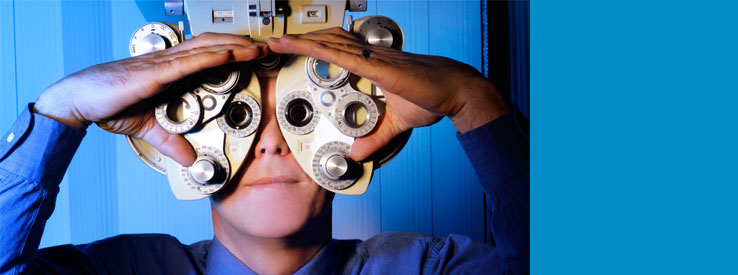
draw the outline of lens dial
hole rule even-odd
[[[217,118],[218,125],[222,131],[231,136],[242,138],[250,135],[254,133],[258,127],[261,117],[261,110],[259,105],[254,98],[246,94],[239,93],[235,95],[232,101],[225,109],[224,113]]]
[[[379,110],[377,105],[371,97],[365,94],[358,92],[344,94],[338,98],[335,108],[335,113],[334,117],[336,125],[341,132],[347,136],[356,137],[364,136],[373,130],[377,123],[379,118]]]
[[[313,157],[312,164],[312,171],[317,183],[327,189],[332,190],[340,190],[348,188],[356,182],[361,176],[363,171],[360,165],[349,158],[350,145],[340,141],[333,141],[323,145],[318,149]]]
[[[239,80],[240,76],[240,70],[232,70],[230,66],[221,66],[205,71],[205,78],[202,87],[208,91],[217,94],[223,94],[231,91],[235,87]]]
[[[320,111],[313,105],[311,96],[308,92],[302,91],[294,91],[283,97],[277,106],[277,116],[278,122],[282,129],[290,133],[297,135],[304,135],[313,131],[320,118]]]
[[[347,70],[314,58],[308,57],[306,61],[306,71],[309,78],[312,83],[326,89],[334,89],[343,86],[348,81],[349,73]]]
[[[186,133],[195,127],[201,119],[202,110],[199,101],[195,95],[191,93],[185,93],[185,94],[168,102],[158,106],[155,109],[155,117],[160,126],[170,133],[177,134]]]
[[[230,165],[224,153],[217,148],[209,146],[201,146],[196,148],[197,158],[191,167],[181,167],[180,172],[186,187],[197,193],[206,194],[211,194],[216,192],[222,188],[230,175]]]

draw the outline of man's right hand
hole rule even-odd
[[[267,55],[268,49],[265,44],[256,44],[249,39],[237,35],[205,33],[171,48],[139,56],[96,65],[70,75],[52,85],[43,92],[34,106],[34,111],[70,126],[84,129],[94,121],[103,129],[110,132],[128,135],[144,140],[182,165],[191,165],[195,159],[195,152],[182,136],[169,133],[159,126],[154,117],[153,108],[144,111],[121,114],[121,112],[134,106],[138,103],[157,94],[174,82],[199,71],[234,61],[247,61]]]

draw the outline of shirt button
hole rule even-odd
[[[14,137],[14,133],[11,132],[8,136],[6,140],[9,144],[13,139]]]

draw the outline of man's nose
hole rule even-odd
[[[282,156],[286,156],[290,153],[289,148],[282,135],[274,116],[264,116],[267,118],[266,125],[261,131],[258,142],[254,148],[255,157],[259,158],[270,154]]]

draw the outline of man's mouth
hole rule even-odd
[[[290,177],[284,176],[279,176],[275,177],[265,177],[253,182],[247,184],[247,186],[254,187],[262,187],[280,185],[285,184],[283,185],[297,183],[299,182],[295,179]]]

